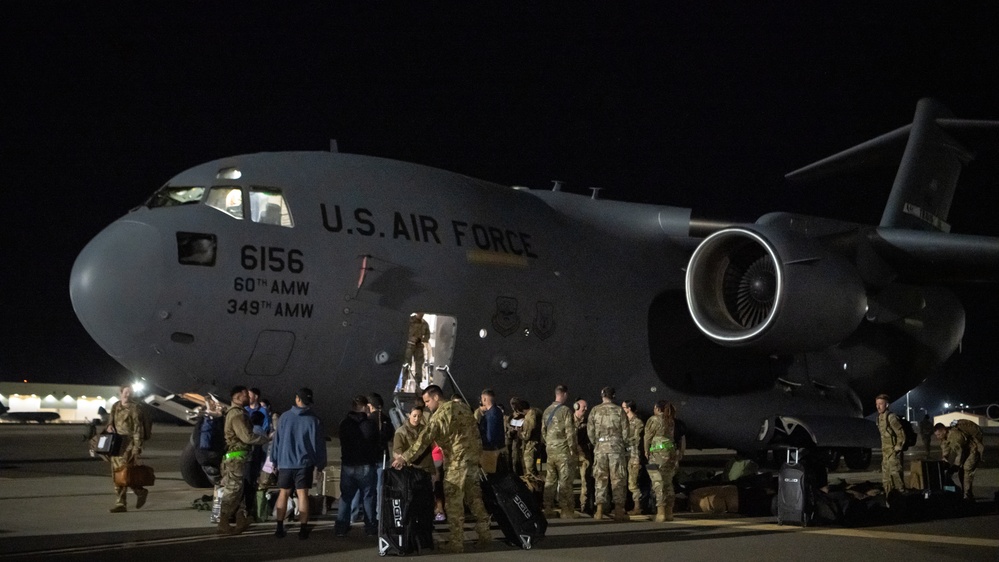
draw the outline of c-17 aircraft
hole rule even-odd
[[[814,448],[853,467],[866,467],[879,440],[874,423],[863,418],[881,391],[896,397],[918,385],[957,349],[966,327],[963,306],[945,284],[955,281],[994,281],[999,273],[999,238],[949,233],[948,213],[960,171],[999,123],[956,119],[935,100],[920,100],[912,123],[790,174],[791,179],[808,179],[894,158],[901,163],[879,226],[787,213],[768,213],[750,225],[697,220],[687,208],[615,202],[564,192],[507,187],[424,166],[372,157],[331,152],[281,152],[233,156],[198,165],[172,178],[147,201],[104,229],[81,252],[71,273],[70,292],[76,315],[98,344],[125,367],[174,392],[225,392],[235,384],[261,387],[280,407],[302,385],[315,388],[318,412],[331,427],[347,410],[351,395],[373,391],[390,394],[399,379],[411,313],[436,315],[435,365],[448,367],[456,385],[474,392],[489,386],[501,396],[521,396],[544,408],[557,384],[566,383],[574,397],[594,398],[608,384],[646,408],[662,398],[675,402],[693,441],[750,453],[791,446]]]

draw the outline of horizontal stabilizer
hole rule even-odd
[[[897,166],[905,148],[911,125],[907,125],[900,128],[828,157],[786,174],[785,178],[791,181],[802,182],[819,180],[838,175],[842,175],[860,170],[892,165]]]
[[[919,101],[912,123],[792,172],[785,176],[788,180],[799,181],[815,180],[856,171],[860,169],[896,165],[897,171],[890,195],[879,226],[938,232],[949,232],[948,215],[959,176],[964,166],[974,158],[979,150],[999,148],[999,121],[955,119],[947,108],[934,100],[926,98]]]

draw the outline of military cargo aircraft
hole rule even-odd
[[[69,285],[75,313],[95,341],[126,368],[174,392],[226,392],[231,385],[259,386],[279,404],[302,385],[315,389],[318,410],[331,427],[345,413],[351,394],[376,391],[389,395],[400,383],[410,315],[421,311],[434,320],[433,364],[447,367],[457,385],[474,392],[490,386],[501,396],[519,395],[544,408],[558,383],[566,383],[572,396],[594,398],[605,384],[648,408],[661,398],[675,402],[693,441],[748,452],[811,446],[854,467],[866,466],[879,442],[875,426],[863,417],[878,392],[898,396],[919,384],[957,350],[965,328],[964,309],[946,283],[995,279],[999,273],[999,238],[949,233],[948,213],[960,171],[999,127],[999,123],[956,119],[939,102],[920,100],[912,123],[788,175],[792,179],[810,179],[893,158],[900,165],[879,226],[787,213],[770,213],[750,225],[699,220],[686,208],[617,202],[564,192],[509,187],[419,165],[330,151],[262,153],[223,158],[185,170],[89,242],[76,260]]]

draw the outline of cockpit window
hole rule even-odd
[[[289,208],[280,190],[272,188],[250,187],[250,212],[251,220],[258,223],[276,225],[291,228],[294,224]]]
[[[237,219],[242,220],[244,216],[243,207],[243,200],[241,188],[232,186],[217,186],[211,188],[206,200],[206,204],[223,212]]]
[[[205,191],[205,187],[186,187],[164,186],[153,194],[146,203],[147,208],[167,207],[190,204],[195,204],[200,202]]]

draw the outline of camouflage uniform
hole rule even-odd
[[[492,540],[489,531],[489,517],[483,503],[479,478],[480,471],[479,460],[482,452],[481,437],[473,415],[467,404],[450,401],[443,401],[407,451],[401,454],[406,463],[418,459],[435,441],[443,451],[446,464],[444,483],[445,505],[450,532],[450,551],[461,552],[463,542],[464,508],[467,504],[476,520],[475,528],[480,542]]]
[[[621,406],[610,402],[604,402],[591,409],[588,425],[588,437],[594,444],[594,452],[593,475],[595,483],[595,503],[597,507],[606,506],[608,501],[607,487],[609,482],[615,507],[620,510],[624,509],[626,494],[626,468],[627,458],[628,424],[625,412]]]
[[[522,412],[513,411],[505,426],[507,438],[507,447],[513,474],[517,476],[524,476],[524,468],[522,456],[523,446],[519,436],[519,427],[512,425],[516,422],[522,422],[524,416]]]
[[[580,509],[585,511],[592,500],[591,496],[593,491],[591,487],[592,481],[593,447],[588,437],[588,425],[586,417],[580,418],[573,415],[573,420],[576,428],[579,450],[577,458],[579,475],[581,482],[579,498]]]
[[[429,343],[430,335],[429,324],[424,320],[415,316],[410,316],[408,328],[407,346],[404,355],[404,362],[409,362],[411,370],[416,380],[417,388],[420,388],[424,372],[423,368],[425,363],[424,344]]]
[[[141,405],[135,402],[131,402],[126,406],[119,401],[112,406],[110,416],[109,427],[125,438],[120,456],[109,457],[112,467],[112,477],[116,471],[126,466],[135,465],[142,450],[144,426],[147,420],[145,418],[146,414]],[[126,503],[127,487],[114,486],[116,497],[115,509],[124,510]],[[137,505],[142,504],[149,491],[142,487],[137,487],[132,490],[141,501]]]
[[[265,445],[270,439],[266,436],[253,433],[247,413],[241,406],[231,406],[225,414],[224,431],[226,450],[221,466],[222,484],[224,488],[219,519],[219,530],[229,530],[229,520],[236,513],[238,521],[246,517],[245,509],[244,486],[245,465],[249,460],[252,445]]]
[[[641,491],[639,485],[639,478],[641,470],[642,448],[642,438],[644,431],[644,422],[636,415],[628,420],[629,425],[628,444],[628,488],[631,493],[634,504],[634,510],[637,514],[641,512]]]
[[[904,491],[902,458],[903,456],[902,449],[905,439],[905,434],[898,416],[887,410],[886,412],[877,416],[877,425],[880,433],[882,448],[882,464],[881,468],[884,492],[887,496],[892,490]]]
[[[673,479],[677,467],[678,453],[673,439],[674,433],[674,424],[663,415],[659,414],[651,416],[645,425],[644,450],[648,452],[649,465],[657,465],[658,469],[649,471],[657,507],[665,507],[671,514],[675,498]]]
[[[941,449],[942,459],[959,468],[964,498],[973,500],[973,484],[976,470],[984,450],[984,444],[974,439],[957,427],[950,427],[945,438],[941,443]]]
[[[415,427],[409,424],[407,420],[404,424],[397,429],[394,434],[392,450],[392,454],[402,454],[409,450],[426,424],[422,420],[419,425]],[[436,477],[437,472],[431,452],[432,444],[420,454],[415,457],[414,466],[430,474],[432,478]]]
[[[547,462],[545,484],[543,492],[543,501],[544,509],[549,511],[554,508],[554,503],[557,487],[559,500],[559,507],[568,512],[574,512],[574,504],[572,494],[578,448],[575,428],[571,408],[554,401],[542,414],[542,439],[546,446]]]
[[[524,413],[524,422],[518,431],[518,438],[520,446],[520,454],[523,464],[523,474],[526,476],[537,476],[536,461],[538,457],[538,446],[541,440],[541,430],[542,412],[538,409],[532,407]]]

